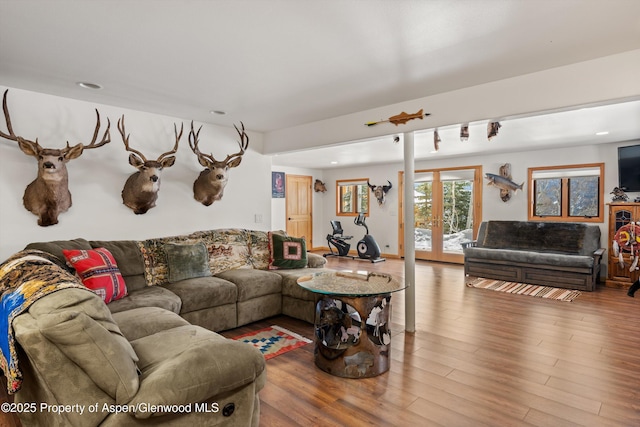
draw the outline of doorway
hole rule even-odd
[[[307,176],[286,174],[285,183],[286,213],[286,231],[289,236],[296,237],[305,237],[308,250],[313,248],[312,235],[312,176]]]
[[[461,263],[464,262],[462,243],[473,241],[482,217],[481,207],[482,193],[482,166],[472,166],[461,168],[427,169],[415,171],[414,188],[414,206],[415,250],[416,259]],[[404,214],[402,201],[400,201],[399,229],[400,255],[404,256]],[[400,194],[404,194],[404,172],[399,172]]]

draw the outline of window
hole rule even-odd
[[[529,168],[529,220],[543,220],[589,222],[603,222],[604,216],[602,179],[604,175],[604,163],[593,164],[571,165],[551,167],[543,167]]]
[[[368,179],[353,179],[351,180],[337,180],[336,185],[337,203],[336,207],[337,215],[342,216],[355,216],[360,213],[364,213],[368,216],[369,202],[369,188],[367,183]]]

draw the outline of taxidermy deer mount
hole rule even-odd
[[[314,185],[314,191],[317,192],[321,192],[323,193],[327,191],[325,183],[323,183],[320,179],[316,179]]]
[[[124,114],[117,124],[124,144],[127,151],[132,152],[129,156],[129,163],[139,170],[130,176],[126,181],[122,193],[123,203],[137,214],[144,214],[150,209],[156,206],[156,203],[160,186],[160,177],[163,169],[170,167],[175,163],[175,156],[183,131],[183,125],[181,125],[181,130],[178,135],[176,124],[174,122],[175,144],[172,150],[162,154],[155,160],[148,160],[141,152],[130,147],[129,142],[129,135],[125,131]]]
[[[58,224],[58,214],[68,211],[72,204],[71,194],[68,188],[68,174],[66,166],[67,162],[78,157],[86,150],[100,147],[110,142],[110,120],[100,142],[96,143],[100,127],[100,114],[96,108],[97,121],[92,141],[89,145],[78,144],[71,147],[68,140],[64,149],[56,149],[44,148],[38,144],[38,140],[32,141],[16,135],[13,130],[7,104],[7,89],[4,93],[3,100],[3,108],[8,134],[0,131],[0,136],[9,140],[16,141],[19,147],[25,154],[35,157],[38,162],[38,174],[36,179],[28,185],[24,193],[23,202],[26,209],[39,217],[37,224],[44,227]]]
[[[370,187],[374,194],[374,195],[378,202],[379,206],[382,206],[385,202],[385,196],[388,191],[392,188],[392,185],[390,181],[388,181],[388,185],[380,186],[371,185],[368,181],[367,183],[369,187]]]
[[[192,150],[196,155],[200,164],[206,168],[200,173],[193,186],[194,198],[199,202],[206,206],[210,205],[215,201],[220,200],[223,196],[225,187],[228,181],[228,173],[229,169],[239,166],[243,155],[249,144],[249,138],[245,131],[244,125],[241,121],[241,129],[234,125],[235,128],[240,137],[239,145],[240,151],[234,154],[228,155],[223,161],[219,161],[214,158],[212,154],[204,154],[200,151],[198,146],[199,140],[199,133],[202,128],[202,126],[195,132],[192,120],[189,138],[189,143]]]

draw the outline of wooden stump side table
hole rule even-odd
[[[315,325],[315,362],[317,367],[330,374],[347,378],[365,378],[379,375],[389,370],[389,362],[391,339],[390,325],[391,293],[406,289],[404,283],[387,274],[378,272],[362,273],[329,271],[313,273],[298,279],[299,286],[322,296],[316,304]]]

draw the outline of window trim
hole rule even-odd
[[[341,186],[344,187],[350,184],[357,187],[362,185],[366,187],[368,205],[367,210],[364,214],[366,218],[369,216],[371,204],[371,197],[369,193],[369,189],[368,185],[369,179],[367,178],[355,178],[349,179],[336,180],[336,216],[356,217],[360,212],[342,212],[341,207],[342,207],[341,192]],[[357,195],[357,188],[356,190],[355,190]]]
[[[588,164],[562,165],[554,166],[534,167],[528,168],[528,220],[533,221],[577,222],[604,222],[604,171],[605,163],[590,163]],[[598,216],[588,217],[569,216],[569,184],[570,174],[562,177],[562,172],[568,172],[579,169],[593,169],[599,167],[598,204]],[[534,174],[538,172],[552,172],[557,172],[557,176],[549,176],[549,178],[556,178],[561,179],[561,212],[560,216],[541,216],[535,215],[535,195]]]

